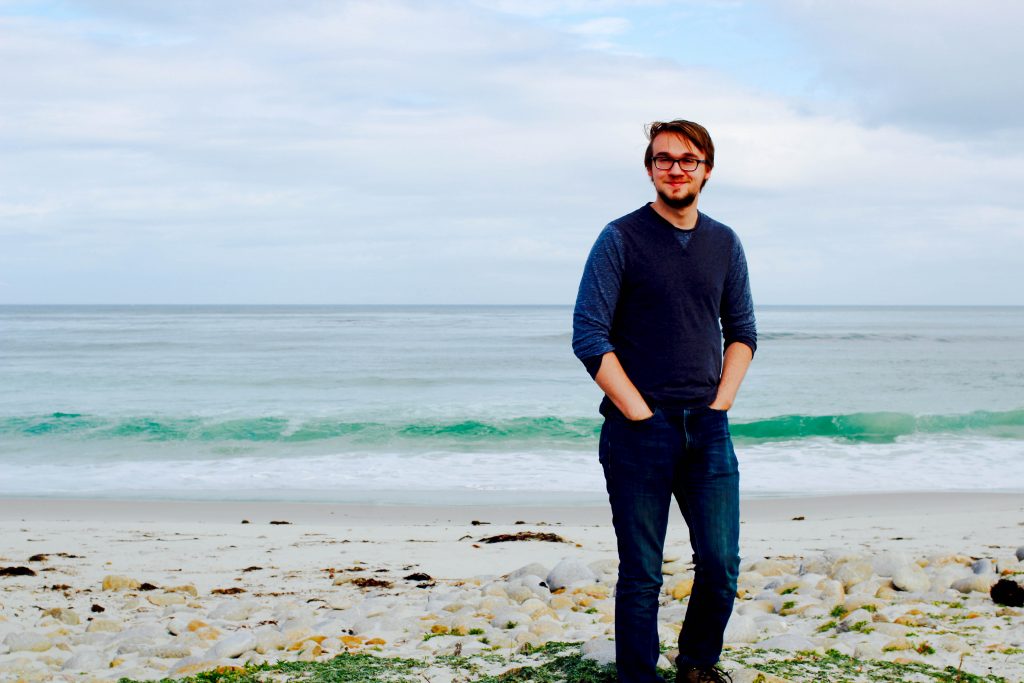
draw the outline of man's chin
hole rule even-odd
[[[663,203],[669,207],[675,209],[685,209],[691,206],[695,202],[697,195],[693,193],[689,193],[681,197],[673,197],[669,196],[664,193],[659,191],[658,194]]]

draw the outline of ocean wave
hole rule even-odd
[[[68,440],[134,440],[164,442],[249,442],[294,443],[324,441],[349,443],[363,447],[407,445],[434,449],[500,445],[517,448],[575,448],[591,446],[600,431],[601,419],[548,416],[495,419],[457,419],[442,421],[350,421],[326,418],[293,418],[274,416],[230,418],[207,416],[107,416],[62,412],[33,416],[0,417],[0,436],[8,439],[50,437]],[[787,415],[731,423],[731,432],[738,441],[753,442],[826,438],[847,441],[885,443],[907,435],[972,434],[998,438],[1024,439],[1024,409],[997,412],[981,411],[955,415],[919,415],[897,412],[868,412],[830,415]]]

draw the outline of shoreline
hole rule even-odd
[[[0,577],[0,678],[12,673],[27,681],[113,681],[122,676],[140,679],[179,676],[217,667],[303,658],[321,662],[343,651],[431,660],[435,655],[510,652],[523,645],[562,641],[606,643],[611,632],[616,546],[609,505],[559,506],[364,505],[258,501],[153,501],[96,499],[0,498],[0,567],[29,567],[35,575]],[[983,586],[964,593],[949,584],[976,575],[975,564],[987,567],[984,581],[1007,569],[1024,574],[1014,554],[1024,543],[1024,495],[993,493],[917,493],[744,500],[741,505],[741,599],[737,601],[729,644],[738,659],[745,648],[838,649],[848,656],[875,661],[909,659],[938,667],[955,666],[966,652],[966,671],[1024,677],[1024,614],[994,605]],[[671,648],[685,606],[680,587],[693,577],[687,531],[677,509],[670,514],[659,633]],[[559,594],[537,584],[567,562],[590,578]],[[885,571],[905,571],[920,584],[911,591],[895,590]],[[489,543],[488,537],[523,533],[558,535],[544,539]],[[383,580],[387,586],[357,583],[366,578]],[[851,616],[834,617],[839,606]]]

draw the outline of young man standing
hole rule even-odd
[[[663,547],[673,495],[688,526],[695,566],[694,584],[679,639],[676,680],[688,683],[730,681],[717,666],[735,595],[739,561],[739,473],[726,418],[756,348],[756,329],[745,258],[739,239],[731,229],[698,211],[698,198],[714,167],[714,145],[705,127],[689,121],[652,122],[644,163],[657,194],[655,201],[610,223],[600,234],[587,260],[574,313],[573,349],[604,393],[599,453],[611,505],[619,555],[615,624],[617,669],[620,683],[662,682],[655,669],[659,651],[657,616],[662,578]]]

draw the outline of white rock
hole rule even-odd
[[[241,630],[223,638],[207,651],[204,657],[211,659],[232,659],[237,657],[250,650],[254,650],[257,646],[257,638],[251,631],[245,630]]]
[[[546,582],[551,592],[578,582],[594,582],[597,578],[596,574],[581,560],[574,558],[563,558],[551,571],[547,577]]]
[[[986,558],[975,561],[972,565],[971,568],[974,574],[980,575],[994,573],[995,569],[991,560]]]
[[[834,567],[831,578],[840,582],[848,590],[852,587],[863,582],[867,581],[872,578],[873,568],[871,564],[862,560],[851,560],[837,563]]]
[[[872,561],[874,574],[885,577],[893,577],[900,570],[908,567],[912,565],[917,566],[910,556],[905,553],[898,551],[886,551],[878,554]]]
[[[616,661],[615,646],[615,642],[604,638],[597,638],[584,643],[582,647],[582,658],[592,660],[602,666],[611,664]]]
[[[4,644],[8,647],[10,652],[28,651],[37,652],[42,652],[50,649],[52,643],[47,637],[37,633],[27,632],[16,632],[8,634],[4,640]]]
[[[545,576],[549,573],[549,569],[543,565],[538,563],[531,563],[515,570],[508,574],[508,579],[510,582],[515,579],[529,575],[533,575],[538,577]]]
[[[952,588],[963,593],[969,593],[973,591],[985,593],[988,593],[997,580],[997,576],[989,574],[990,575],[975,575],[954,581],[951,585]]]
[[[815,650],[818,646],[813,642],[804,636],[796,634],[790,633],[772,637],[757,643],[759,649],[777,649],[795,652],[811,650]]]
[[[213,620],[222,619],[229,621],[243,621],[260,608],[259,604],[252,601],[236,600],[230,600],[220,604],[209,613],[209,618]]]
[[[931,586],[931,579],[919,566],[909,564],[904,566],[896,567],[894,573],[891,574],[893,586],[898,590],[910,592],[926,592]]]
[[[724,635],[724,643],[752,643],[757,642],[759,630],[756,622],[753,617],[734,613],[729,620]]]
[[[63,671],[76,672],[83,673],[97,671],[108,667],[109,663],[108,658],[100,652],[89,649],[81,649],[75,653],[65,661],[61,667]]]

